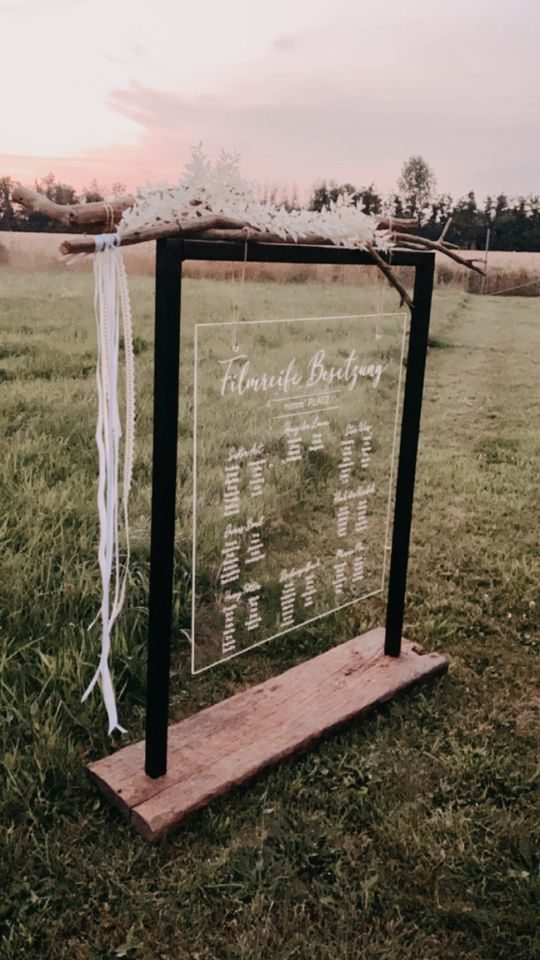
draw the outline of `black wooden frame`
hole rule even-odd
[[[166,774],[175,519],[176,495],[182,262],[190,260],[285,263],[369,265],[377,269],[369,253],[344,247],[251,243],[239,242],[167,239],[158,241],[156,259],[155,334],[152,493],[145,770],[148,776],[156,778]],[[418,443],[435,262],[433,252],[397,249],[391,252],[391,266],[415,267],[415,277],[401,429],[386,619],[385,654],[394,657],[400,655]]]

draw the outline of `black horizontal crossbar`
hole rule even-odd
[[[247,241],[247,262],[365,265],[373,265],[374,261],[368,252],[353,248],[331,245],[320,245],[316,246],[293,243],[268,243]],[[165,241],[172,256],[176,255],[178,260],[243,261],[246,254],[245,243],[241,241],[217,241],[173,238]],[[397,248],[386,254],[378,250],[381,257],[392,266],[409,266],[414,267],[427,264],[433,261],[434,255],[431,251],[402,249]]]

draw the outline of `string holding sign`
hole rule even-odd
[[[238,352],[239,348],[238,333],[239,333],[238,326],[240,318],[241,303],[243,309],[244,289],[248,252],[248,240],[247,231],[244,231],[245,238],[244,243],[244,253],[239,281],[235,277],[234,268],[231,262],[232,269],[231,278],[233,282],[232,291],[232,314],[233,318],[232,337],[232,348],[234,352]],[[239,284],[239,292],[235,292],[235,287]]]
[[[99,474],[97,498],[100,530],[98,555],[101,578],[102,598],[99,612],[89,629],[100,619],[102,632],[101,655],[97,669],[82,698],[86,700],[100,678],[109,724],[109,734],[115,730],[126,732],[119,724],[114,691],[109,664],[112,628],[122,609],[125,597],[130,555],[128,503],[133,470],[135,413],[132,320],[126,271],[118,246],[119,234],[104,234],[95,238],[94,273],[95,286],[94,301],[97,331],[98,353],[96,374],[98,401],[96,439],[99,461]],[[120,511],[119,496],[120,444],[122,433],[118,387],[121,333],[123,337],[125,373],[125,399],[123,465],[123,479]],[[127,550],[123,573],[121,569],[119,537],[121,511]]]

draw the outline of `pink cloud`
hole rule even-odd
[[[327,176],[351,180],[359,184],[378,180],[383,186],[390,185],[395,165],[390,157],[380,156],[376,164],[363,132],[361,117],[373,112],[368,100],[360,95],[353,104],[345,99],[325,105],[316,99],[312,104],[298,101],[247,103],[236,97],[205,96],[188,98],[176,93],[155,90],[133,82],[129,88],[111,92],[109,107],[140,126],[140,141],[136,148],[127,148],[126,156],[131,155],[135,170],[151,179],[174,178],[180,174],[192,145],[202,140],[206,151],[212,156],[222,147],[241,152],[244,176],[270,182],[296,182],[302,187],[309,187],[315,178]],[[390,141],[385,132],[386,122],[384,118],[378,136],[389,147]],[[351,124],[351,112],[357,116],[359,122]]]

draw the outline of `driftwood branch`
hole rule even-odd
[[[133,205],[135,198],[129,197],[113,200],[109,203],[103,201],[81,204],[59,204],[52,201],[43,194],[18,185],[12,190],[12,201],[20,204],[30,211],[42,214],[47,217],[63,224],[68,228],[86,227],[90,225],[97,227],[109,223],[111,215],[115,224],[121,220],[124,211]]]
[[[426,238],[415,235],[398,233],[394,233],[392,239],[403,248],[415,249],[422,248],[432,250],[444,254],[457,263],[483,276],[485,275],[484,270],[476,266],[477,258],[466,259],[457,254],[453,245],[430,240]]]
[[[395,218],[377,217],[378,221],[378,229],[387,229],[393,231],[397,229],[400,231],[404,231],[413,230],[419,226],[419,222],[415,219],[407,218]]]
[[[316,234],[307,234],[301,237],[293,237],[285,238],[280,235],[255,228],[246,221],[242,221],[220,215],[209,214],[193,218],[184,218],[174,221],[165,221],[137,229],[126,230],[121,236],[119,245],[125,246],[172,237],[191,237],[196,235],[201,239],[237,240],[244,239],[268,243],[277,243],[292,242],[303,245],[332,245],[332,240]],[[63,240],[59,251],[64,254],[93,253],[95,249],[95,242],[92,236],[80,236],[76,238]]]
[[[247,222],[229,217],[213,214],[195,200],[191,205],[197,209],[194,216],[158,222],[152,226],[126,230],[120,235],[119,243],[123,246],[172,237],[194,237],[215,240],[246,240],[273,243],[293,242],[304,245],[330,245],[332,240],[313,234],[300,237],[284,237],[257,229]],[[69,231],[83,227],[86,235],[61,242],[60,251],[63,255],[90,254],[95,251],[95,241],[90,234],[102,232],[113,232],[123,213],[135,203],[132,197],[106,202],[66,205],[54,203],[41,193],[17,185],[12,192],[12,200],[32,211],[40,213],[63,224]],[[443,253],[456,262],[482,275],[484,271],[475,265],[477,261],[465,259],[455,252],[455,246],[442,240],[432,241],[411,232],[419,224],[413,219],[378,217],[377,229],[391,231],[393,243],[407,249],[427,249]],[[372,243],[367,243],[367,249],[374,262],[405,303],[412,309],[413,303],[408,293]]]
[[[302,245],[332,245],[330,240],[316,235],[308,235],[289,241],[282,236],[273,233],[259,231],[240,221],[230,221],[230,228],[223,222],[225,218],[209,217],[195,220],[188,220],[156,225],[146,230],[128,231],[121,236],[120,245],[125,246],[172,237],[197,237],[198,239],[229,240],[248,240],[269,243],[295,242]],[[95,252],[95,242],[93,237],[78,237],[64,240],[59,248],[62,254],[91,253]]]
[[[109,202],[104,201],[66,205],[55,203],[41,193],[16,184],[12,192],[12,200],[33,212],[39,213],[64,225],[68,228],[87,227],[89,232],[97,231],[110,223],[110,217],[112,212],[114,224],[120,221],[125,210],[133,206],[136,198],[129,196]],[[378,229],[406,231],[415,229],[419,224],[415,219],[378,217]],[[125,242],[142,242],[147,239],[156,239],[152,237],[144,237],[137,233],[138,239]],[[200,201],[191,201],[194,207],[200,206]]]
[[[228,217],[214,214],[175,221],[164,221],[149,227],[127,231],[120,236],[120,245],[125,246],[150,241],[183,236],[188,237],[196,235],[201,236],[209,231],[218,230],[226,232],[227,237],[231,238],[231,232],[235,233],[240,232],[241,238],[252,239],[266,239],[267,235],[255,230],[243,221]],[[91,253],[95,252],[95,240],[91,237],[82,236],[72,240],[64,240],[60,246],[60,252],[64,254]]]
[[[378,252],[372,244],[368,242],[367,248],[374,261],[389,282],[398,292],[400,296],[401,303],[405,302],[412,311],[413,303],[406,290],[395,275],[390,267],[380,256]]]

